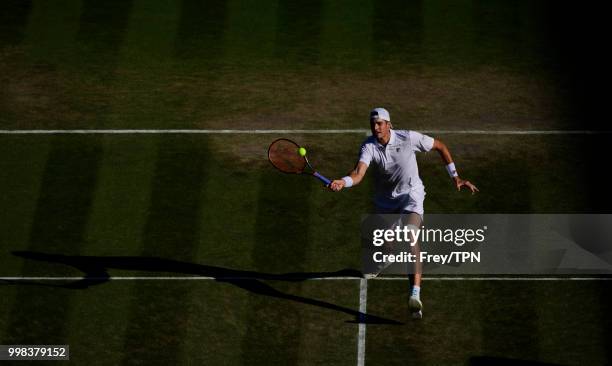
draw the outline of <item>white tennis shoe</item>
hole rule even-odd
[[[411,313],[412,318],[415,319],[421,319],[423,315],[422,312],[423,305],[419,297],[417,296],[410,296],[409,301],[409,309]]]

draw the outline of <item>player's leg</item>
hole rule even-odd
[[[420,245],[416,237],[411,234],[411,245],[410,250],[412,255],[417,259],[412,265],[411,270],[409,267],[410,279],[410,286],[409,309],[413,318],[421,318],[423,305],[420,297],[420,293],[422,281],[422,264],[418,259],[420,256]],[[411,233],[415,232],[421,227],[422,221],[422,217],[420,214],[413,212],[407,212],[405,218],[406,224],[411,231]]]
[[[386,228],[394,230],[398,225],[402,225],[401,217],[398,221],[389,221],[390,217],[397,216],[397,211],[391,209],[379,207],[375,207],[375,214],[380,215],[381,219],[381,225]],[[377,265],[375,270],[371,276],[376,277],[382,274],[387,268],[394,263],[387,261],[381,263]],[[394,240],[385,240],[384,245],[380,249],[386,254],[393,254],[395,248],[395,244]]]

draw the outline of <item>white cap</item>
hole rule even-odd
[[[370,113],[370,119],[382,119],[386,121],[390,122],[390,115],[388,111],[386,109],[382,108],[374,108]]]

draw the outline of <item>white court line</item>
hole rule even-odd
[[[358,343],[357,362],[357,366],[364,366],[365,362],[365,353],[366,331],[366,325],[364,321],[366,319],[360,319],[363,320],[359,322],[358,333]],[[360,314],[366,314],[367,308],[367,279],[363,277],[360,281],[359,309]]]
[[[430,281],[607,281],[612,280],[612,277],[423,277],[423,280]],[[109,277],[92,277],[86,278],[91,280],[102,279],[117,281],[136,280],[218,280],[258,280],[281,281],[301,281],[301,279],[289,278],[266,278],[231,276],[221,276],[217,277],[205,276],[113,276]],[[43,277],[28,277],[19,276],[15,277],[0,277],[0,280],[11,281],[25,281],[30,280],[53,281],[80,280],[86,279],[83,277],[55,277],[51,276]],[[309,281],[315,281],[334,280],[338,281],[347,280],[364,280],[364,278],[358,277],[315,277],[302,279]],[[366,279],[371,280],[384,281],[391,280],[407,281],[408,277],[377,277]]]
[[[369,135],[371,130],[365,129],[266,129],[59,129],[47,130],[43,129],[21,130],[13,129],[15,130],[0,130],[0,134],[9,135],[29,135],[80,134],[364,134]],[[608,134],[612,133],[612,131],[572,130],[419,130],[420,132],[430,134],[459,134],[482,135],[577,135]]]
[[[369,131],[364,129],[334,129],[312,130],[267,129],[173,129],[78,129],[74,130],[0,130],[0,134],[332,134],[355,133],[363,133]]]
[[[612,280],[612,277],[424,277],[421,279],[428,281],[605,281]],[[378,277],[374,280],[407,280],[407,278],[401,277],[390,277],[382,278]]]

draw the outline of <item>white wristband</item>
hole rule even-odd
[[[344,187],[348,188],[352,186],[353,186],[353,181],[351,177],[350,176],[346,176],[342,178],[341,179],[345,182],[345,186]]]
[[[450,177],[453,178],[458,176],[458,174],[456,170],[455,165],[454,163],[449,163],[451,164],[446,165],[446,169]]]

